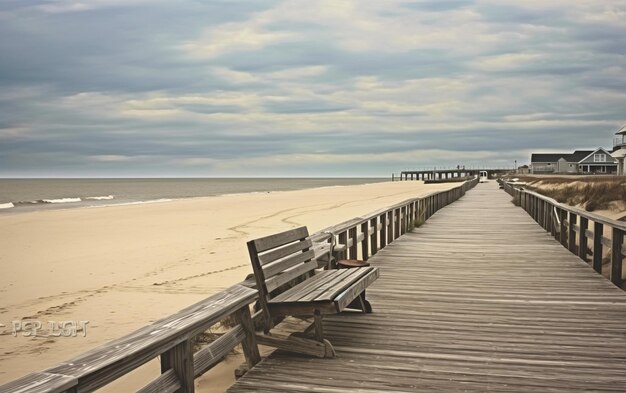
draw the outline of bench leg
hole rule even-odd
[[[315,338],[322,343],[324,340],[323,328],[322,321],[322,316],[319,310],[316,310],[314,314],[315,337]]]
[[[352,309],[358,309],[362,311],[364,313],[372,313],[372,308],[370,302],[366,299],[365,295],[365,291],[362,292],[362,293],[349,304],[347,308]]]

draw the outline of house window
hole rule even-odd
[[[606,155],[601,153],[595,153],[594,156],[594,162],[605,162],[606,160]]]

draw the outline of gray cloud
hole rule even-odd
[[[266,175],[375,175],[412,167],[526,162],[530,151],[566,150],[610,145],[612,133],[626,120],[626,28],[622,22],[626,1],[605,0],[587,4],[470,0],[397,2],[388,4],[284,2],[212,2],[144,0],[131,3],[113,0],[43,2],[19,0],[0,3],[0,153],[0,176],[11,176],[244,175],[260,169]]]

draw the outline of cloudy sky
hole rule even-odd
[[[1,0],[0,5],[0,176],[385,176],[402,169],[463,164],[513,166],[514,160],[527,163],[530,151],[545,152],[612,145],[612,135],[626,120],[626,0],[549,0],[305,1],[113,0]]]

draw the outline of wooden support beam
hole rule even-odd
[[[595,271],[602,274],[602,267],[603,247],[602,243],[603,231],[603,223],[594,222],[593,252],[593,262],[592,266]]]
[[[620,288],[622,287],[622,264],[623,260],[622,249],[622,245],[624,241],[624,231],[618,228],[614,227],[612,233],[611,261],[611,280],[614,284]]]
[[[164,373],[171,369],[175,373],[177,378],[180,383],[180,388],[175,392],[180,393],[192,393],[195,391],[194,378],[194,363],[192,347],[190,340],[186,340],[161,355],[161,371]]]
[[[586,217],[580,216],[579,230],[578,235],[578,246],[579,244],[578,253],[579,257],[585,261],[587,261],[587,253],[588,245],[587,238],[586,234],[588,226],[588,220]]]
[[[576,254],[577,249],[576,248],[576,233],[574,229],[574,227],[577,221],[577,216],[574,212],[569,212],[568,223],[568,248],[570,252]]]

